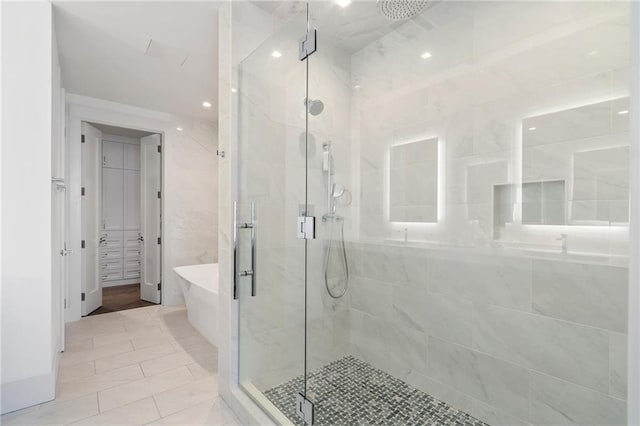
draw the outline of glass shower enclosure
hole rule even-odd
[[[239,151],[236,219],[235,296],[239,302],[239,384],[277,423],[316,424],[460,424],[479,425],[626,424],[626,404],[629,189],[630,4],[626,2],[406,2],[383,1],[233,2],[233,13],[249,50],[238,62],[234,84],[235,129]]]

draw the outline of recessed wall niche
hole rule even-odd
[[[437,222],[438,178],[438,138],[432,138],[390,147],[389,174],[389,216],[391,222],[407,222],[430,223]]]

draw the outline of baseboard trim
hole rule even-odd
[[[51,371],[50,373],[12,382],[2,383],[1,388],[0,414],[5,414],[14,411],[32,406],[45,402],[53,400],[55,397],[56,371]]]

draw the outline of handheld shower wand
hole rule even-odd
[[[348,289],[349,279],[348,263],[344,238],[344,218],[337,215],[337,205],[336,200],[341,197],[346,192],[344,185],[333,183],[333,160],[331,150],[331,142],[327,142],[323,144],[323,160],[322,169],[327,175],[327,212],[323,216],[323,222],[328,222],[330,227],[326,250],[324,266],[324,279],[326,288],[329,295],[334,299],[338,299],[345,295]],[[342,286],[342,289],[338,291],[333,287]],[[337,273],[331,274],[337,269]]]

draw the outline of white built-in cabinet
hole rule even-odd
[[[139,279],[141,274],[140,200],[140,144],[118,142],[103,139],[102,147],[103,153],[102,178],[102,229],[101,258],[101,277],[103,283],[113,285],[120,281],[130,282]]]

